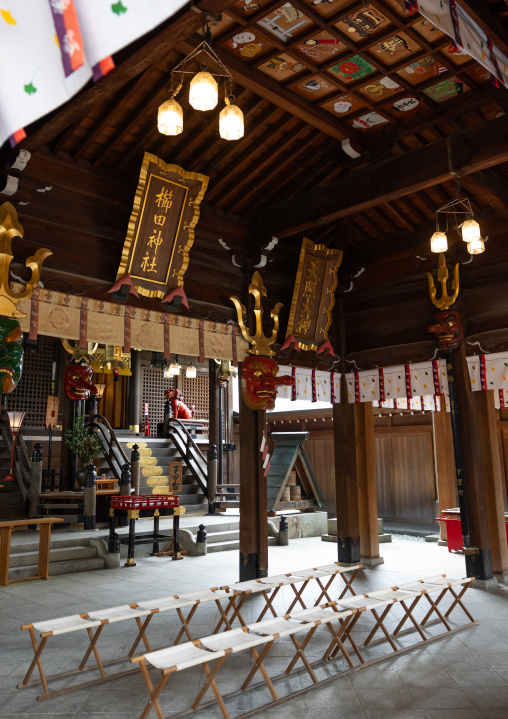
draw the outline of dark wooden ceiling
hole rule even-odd
[[[267,280],[289,305],[301,236],[346,250],[340,279],[345,301],[364,313],[414,293],[425,298],[426,270],[435,263],[428,249],[436,211],[457,192],[453,172],[460,168],[461,183],[489,240],[487,252],[464,267],[465,284],[493,282],[490,267],[508,268],[508,249],[503,241],[508,209],[508,158],[504,115],[508,107],[508,91],[492,86],[488,73],[469,57],[452,51],[450,39],[418,15],[405,12],[403,0],[290,0],[198,0],[199,7],[223,18],[211,22],[214,48],[233,74],[235,97],[245,116],[245,137],[236,142],[223,141],[218,132],[219,107],[207,114],[191,110],[184,87],[178,98],[184,110],[184,132],[178,137],[165,137],[156,130],[157,107],[168,97],[171,70],[200,40],[201,17],[188,6],[161,27],[115,57],[117,69],[95,85],[87,87],[69,103],[27,129],[28,139],[21,145],[33,152],[14,196],[0,196],[15,202],[25,229],[25,256],[41,243],[55,252],[46,265],[69,279],[78,274],[95,280],[82,286],[100,295],[115,278],[143,154],[147,150],[170,162],[210,176],[210,181],[186,280],[187,293],[194,303],[226,308],[230,291],[241,292],[245,282],[238,265],[252,268],[273,234],[280,242],[268,257]],[[508,53],[508,4],[503,1],[458,0],[504,52]],[[472,164],[468,158],[475,140],[483,134],[491,143]],[[2,168],[6,176],[18,151],[4,148]],[[455,242],[450,252],[466,262],[460,242]],[[359,156],[352,158],[342,147],[346,140]],[[446,161],[446,168],[437,169],[436,152]],[[326,210],[320,211],[321,198],[329,198]],[[501,131],[502,141],[496,148],[495,139]],[[299,226],[294,219],[306,215]]]

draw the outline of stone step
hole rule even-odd
[[[239,540],[232,540],[213,543],[208,544],[208,537],[207,539],[207,553],[235,550],[235,549],[239,549]],[[276,546],[276,537],[268,537],[268,546]]]
[[[207,532],[207,544],[213,544],[228,541],[235,540],[239,540],[239,529],[233,530]]]
[[[58,530],[54,527],[51,534],[50,551],[59,549],[78,548],[82,548],[86,541],[79,537],[71,537],[67,536],[58,537]],[[12,543],[10,553],[11,557],[16,554],[32,552],[37,553],[39,548],[38,531],[33,531],[32,533],[34,537],[33,541],[25,542],[18,544]]]
[[[86,571],[94,569],[100,569],[105,567],[105,558],[94,556],[74,560],[62,561],[50,564],[49,571],[50,576]],[[9,580],[12,581],[17,579],[35,577],[38,571],[37,564],[15,567],[9,570]]]
[[[95,557],[97,554],[95,547],[83,546],[62,548],[54,549],[50,549],[50,565],[55,562],[67,561],[70,560],[74,561],[82,558]],[[37,564],[38,558],[38,550],[36,551],[28,551],[15,553],[10,558],[10,567],[14,567],[27,566]]]

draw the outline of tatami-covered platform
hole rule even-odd
[[[262,711],[261,716],[318,716],[324,719],[472,719],[505,717],[508,704],[508,587],[501,585],[495,590],[468,589],[466,605],[480,625],[340,678],[274,708]],[[140,557],[135,568],[77,573],[53,579],[8,586],[0,591],[2,664],[0,716],[69,719],[127,719],[139,717],[147,698],[143,677],[136,674],[103,685],[38,702],[36,687],[16,690],[33,656],[28,635],[19,628],[25,622],[52,618],[175,593],[182,593],[237,581],[238,553],[234,551],[176,562],[163,558]],[[375,590],[443,572],[451,576],[463,576],[463,558],[449,554],[445,548],[420,541],[395,538],[393,543],[383,546],[384,565],[361,572],[355,580],[356,593]],[[270,575],[336,560],[336,546],[311,537],[290,542],[290,546],[270,548]],[[165,717],[173,717],[189,707],[204,677],[201,666],[185,671],[173,685],[169,684],[160,701]],[[75,656],[85,650],[86,639],[54,638],[45,660],[49,673],[63,672]],[[124,654],[135,636],[135,624],[126,628],[118,624],[110,626],[101,640],[101,652],[106,659]],[[267,702],[268,690],[261,688],[225,702],[232,717]],[[192,622],[194,637],[210,634],[219,615],[214,603],[202,607]],[[293,645],[282,641],[273,647],[266,668],[283,670],[294,653]],[[221,692],[225,695],[238,685],[238,664],[231,659],[217,679]],[[181,625],[176,617],[168,613],[159,619],[161,645],[172,643]],[[242,610],[246,621],[255,621],[264,601],[256,596]],[[286,680],[292,692],[309,685],[308,677],[301,674]],[[222,716],[215,705],[196,712],[194,716],[212,719]],[[291,587],[283,587],[275,604],[281,607],[294,596]],[[310,660],[317,659],[322,646],[310,644],[307,655]],[[316,588],[307,589],[309,599]]]

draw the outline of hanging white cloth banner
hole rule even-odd
[[[93,74],[95,81],[115,67],[110,56],[176,13],[188,0],[127,0],[107,3],[102,0],[15,0],[0,8],[0,147],[8,138],[13,146],[25,138],[26,134],[23,128],[66,102],[87,84]]]
[[[418,0],[414,4],[421,14],[433,24],[447,34],[454,42],[458,48],[474,59],[491,73],[497,85],[508,85],[508,58],[496,47],[485,33],[463,9],[457,4],[456,0]]]

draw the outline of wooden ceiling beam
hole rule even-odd
[[[320,151],[321,147],[326,139],[326,136],[320,134],[310,138],[307,144],[308,148],[306,152],[294,155],[288,154],[287,157],[270,169],[266,170],[261,182],[238,203],[234,205],[230,211],[237,213],[244,209],[250,205],[259,201],[263,197],[278,196],[278,177],[287,173],[287,176],[294,176],[294,172],[300,171],[315,154]]]
[[[288,201],[279,203],[251,215],[250,222],[252,231],[271,232],[278,236],[287,236],[314,226],[376,206],[408,194],[429,188],[454,179],[454,175],[450,170],[448,158],[450,150],[454,161],[455,172],[460,176],[468,175],[508,161],[508,124],[505,117],[500,117],[468,132],[460,133],[376,165],[370,167],[327,185],[325,192],[323,187],[316,188]]]
[[[176,45],[200,29],[202,23],[200,14],[189,7],[163,23],[162,27],[153,32],[153,36],[136,51],[98,82],[88,86],[53,114],[21,144],[21,147],[32,151],[36,148],[49,143],[66,128],[88,112],[92,105],[104,100],[108,100],[131,80],[152,65],[161,62]],[[216,15],[234,4],[235,0],[199,0],[199,8]]]
[[[222,207],[230,205],[236,201],[235,198],[242,194],[244,186],[249,185],[253,188],[265,183],[266,175],[257,180],[258,174],[275,163],[277,168],[277,158],[285,154],[288,158],[295,155],[288,149],[293,145],[298,146],[299,140],[304,140],[305,136],[311,134],[312,129],[305,125],[294,132],[288,133],[285,139],[278,144],[269,147],[264,153],[251,171],[249,169],[245,172],[242,180],[238,181],[238,178],[234,178],[222,195],[218,203],[218,207]]]
[[[253,151],[252,145],[257,141],[259,132],[273,120],[280,115],[281,111],[271,105],[261,115],[246,124],[246,133],[244,137],[250,147],[249,154]],[[220,155],[220,168],[227,168],[228,164],[232,159],[235,163],[238,152],[238,147],[235,141],[232,141],[227,148]],[[212,173],[217,165],[217,161],[214,155],[211,159],[206,161],[202,171],[204,174],[208,175]],[[217,145],[225,143],[219,136],[210,148],[210,151],[215,150]],[[198,158],[194,155],[189,162],[189,167],[193,167]],[[230,175],[231,169],[229,168],[224,170],[224,174]],[[222,175],[218,175],[219,180]]]
[[[228,166],[214,182],[214,186],[209,193],[208,200],[213,200],[215,196],[220,196],[219,205],[226,203],[233,197],[241,191],[244,185],[255,182],[255,177],[280,154],[292,145],[308,126],[290,130],[290,125],[298,122],[292,117],[285,116],[275,126],[270,127],[270,137],[275,137],[281,133],[285,133],[280,142],[276,142],[269,147],[257,161],[251,159],[258,148],[256,143],[253,148],[252,144],[240,155],[234,157],[235,172]]]
[[[461,184],[468,190],[477,194],[486,200],[491,207],[503,217],[508,218],[508,182],[505,177],[493,169],[487,169],[482,171],[468,176],[461,179]]]

